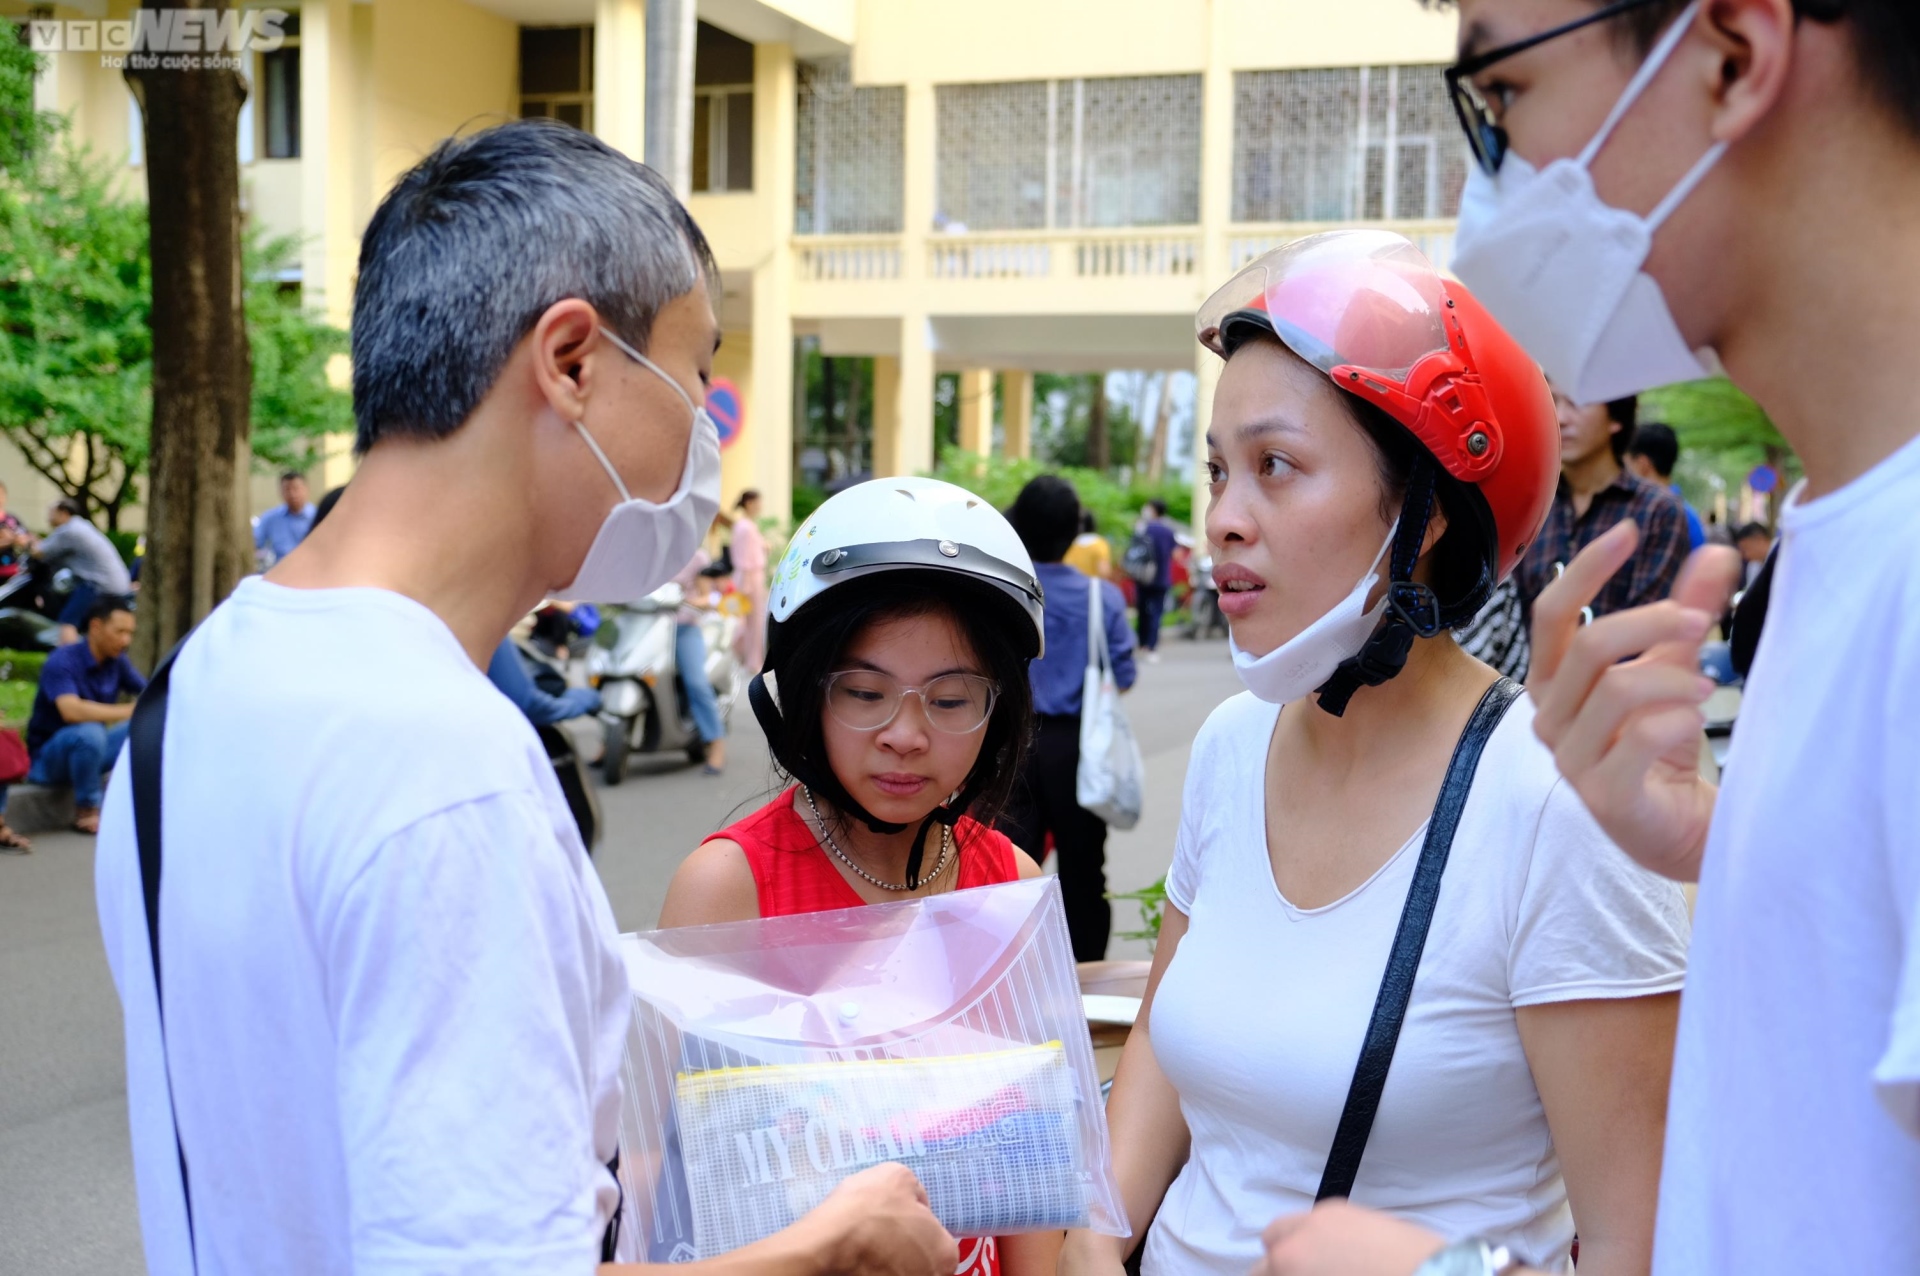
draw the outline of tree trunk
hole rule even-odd
[[[1172,422],[1171,373],[1161,373],[1159,380],[1159,393],[1155,413],[1155,423],[1146,472],[1148,482],[1158,484],[1164,477],[1170,442],[1169,438]]]
[[[247,523],[251,370],[244,320],[237,146],[238,115],[247,91],[240,74],[223,70],[172,70],[155,68],[125,73],[144,116],[152,269],[153,403],[147,496],[148,552],[142,575],[136,658],[150,668],[223,599],[253,565]],[[212,8],[205,0],[167,0],[173,7]]]
[[[1090,376],[1092,398],[1090,408],[1087,449],[1089,468],[1102,473],[1109,470],[1111,461],[1104,374],[1097,373]]]

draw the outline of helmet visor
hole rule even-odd
[[[1341,366],[1364,370],[1399,384],[1422,357],[1448,348],[1444,314],[1447,302],[1441,276],[1426,256],[1406,238],[1386,231],[1346,230],[1308,236],[1267,253],[1250,263],[1211,296],[1196,315],[1196,333],[1202,344],[1224,356],[1227,350],[1221,330],[1238,311],[1264,315],[1283,344],[1328,375]]]

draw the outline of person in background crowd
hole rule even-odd
[[[1630,519],[1640,527],[1641,539],[1628,569],[1615,576],[1592,605],[1595,617],[1666,598],[1688,551],[1684,505],[1663,486],[1640,479],[1626,469],[1622,460],[1632,444],[1637,403],[1632,395],[1602,404],[1577,405],[1556,387],[1554,394],[1561,439],[1561,479],[1545,525],[1527,550],[1513,578],[1530,623],[1532,603],[1577,552],[1620,521]]]
[[[1731,531],[1720,519],[1717,510],[1708,510],[1703,527],[1705,543],[1715,545],[1731,546],[1734,542]]]
[[[489,680],[497,690],[518,707],[535,726],[553,725],[570,719],[598,712],[601,706],[600,692],[593,687],[570,687],[558,695],[548,693],[539,687],[529,672],[517,644],[509,636],[492,653],[486,672]]]
[[[1673,478],[1680,450],[1678,438],[1671,426],[1660,422],[1641,422],[1636,424],[1627,454],[1627,466],[1636,477],[1648,482],[1663,485],[1681,501],[1685,516],[1690,550],[1699,548],[1705,541],[1704,525],[1698,512],[1686,501],[1679,485]]]
[[[127,734],[134,698],[146,687],[146,680],[125,656],[135,631],[135,618],[124,598],[109,597],[96,600],[86,618],[86,638],[50,653],[42,669],[25,740],[33,761],[27,781],[42,785],[72,787],[76,812],[73,827],[84,834],[98,832],[104,774],[112,767]]]
[[[1044,859],[1048,834],[1052,836],[1064,906],[1076,961],[1103,960],[1109,940],[1112,914],[1103,871],[1107,824],[1076,801],[1084,673],[1089,663],[1089,607],[1096,599],[1100,607],[1100,627],[1117,684],[1123,691],[1135,683],[1134,640],[1128,626],[1124,599],[1116,585],[1065,563],[1081,513],[1076,490],[1062,478],[1044,474],[1024,485],[1007,516],[1032,558],[1046,599],[1044,655],[1030,663],[1028,671],[1039,726],[1025,770],[1001,827],[1014,842],[1038,860]]]
[[[1225,359],[1205,440],[1211,496],[1205,525],[1241,677],[1250,690],[1216,708],[1194,742],[1153,971],[1108,1103],[1114,1164],[1134,1238],[1070,1233],[1062,1276],[1116,1276],[1144,1229],[1143,1276],[1244,1276],[1261,1257],[1261,1227],[1309,1213],[1329,1168],[1394,946],[1451,758],[1498,676],[1460,651],[1445,629],[1506,573],[1551,499],[1554,411],[1538,368],[1457,283],[1447,282],[1399,236],[1353,230],[1316,237],[1252,263],[1200,311],[1201,340]],[[1564,1270],[1577,1230],[1582,1276],[1637,1276],[1650,1254],[1667,1077],[1689,928],[1682,890],[1621,857],[1558,776],[1521,696],[1492,728],[1464,799],[1405,1015],[1350,1188],[1354,1198],[1455,1235],[1487,1235],[1553,1270]],[[1457,357],[1484,397],[1465,421],[1449,416],[1447,380],[1406,380],[1389,410],[1322,368],[1425,366],[1434,354]],[[1495,467],[1460,477],[1464,424],[1487,432]],[[1436,631],[1424,639],[1386,601],[1387,590],[1430,606]]]
[[[1920,6],[1906,0],[1458,0],[1461,61],[1447,73],[1473,151],[1451,265],[1552,374],[1616,395],[1707,375],[1697,350],[1716,350],[1730,380],[1758,402],[1804,467],[1806,479],[1785,501],[1763,636],[1746,678],[1733,755],[1719,790],[1700,775],[1701,644],[1737,580],[1738,555],[1710,546],[1690,560],[1669,601],[1580,624],[1582,608],[1633,555],[1641,528],[1621,524],[1584,550],[1535,602],[1531,685],[1536,730],[1584,807],[1640,863],[1700,887],[1674,1066],[1654,1263],[1655,1276],[1920,1272],[1920,784],[1920,488],[1913,354],[1920,329]],[[1273,1227],[1259,1276],[1482,1276],[1504,1261],[1485,1244],[1332,1202]]]
[[[310,501],[307,481],[299,471],[287,471],[279,478],[282,504],[266,511],[257,519],[254,528],[255,549],[264,559],[263,566],[270,566],[291,552],[309,534],[316,521],[318,511]]]
[[[1513,578],[1509,577],[1496,587],[1476,615],[1464,625],[1454,631],[1455,640],[1467,654],[1489,665],[1505,676],[1521,682],[1526,678],[1530,659],[1530,651],[1525,610]]]
[[[1173,529],[1166,519],[1167,505],[1158,497],[1147,500],[1138,530],[1150,541],[1154,557],[1155,575],[1153,584],[1139,584],[1137,591],[1137,630],[1140,647],[1146,651],[1148,663],[1157,663],[1161,623],[1172,582],[1172,561],[1177,539]]]
[[[0,482],[0,580],[9,580],[24,567],[30,554],[33,538],[23,522],[8,510],[8,491],[4,484]]]
[[[1014,785],[1034,726],[1026,667],[1042,642],[1041,596],[1025,552],[1005,518],[969,491],[933,479],[905,478],[859,483],[824,502],[793,536],[782,571],[781,609],[769,637],[767,671],[750,697],[776,764],[793,783],[759,810],[706,839],[676,870],[661,913],[661,927],[691,926],[850,908],[1038,877],[1040,867],[994,827]],[[958,1272],[973,1276],[1054,1276],[1059,1233],[963,1238]],[[817,574],[804,565],[836,549],[867,565],[845,573]]]
[[[58,617],[60,645],[69,645],[79,640],[80,628],[100,599],[123,598],[132,593],[132,580],[124,560],[110,539],[85,517],[84,508],[74,498],[63,498],[51,507],[48,518],[53,530],[35,545],[36,556],[51,570],[68,569],[77,583]]]
[[[1773,546],[1773,536],[1765,526],[1758,522],[1750,522],[1737,529],[1734,535],[1734,546],[1742,559],[1739,586],[1743,590],[1752,586]]]
[[[682,601],[676,612],[675,659],[696,731],[705,748],[703,773],[712,777],[724,773],[726,758],[725,727],[706,668],[708,653],[700,623],[704,612],[714,607],[713,580],[709,572],[712,559],[700,549],[673,579],[682,588]]]
[[[701,404],[717,339],[717,268],[698,228],[657,174],[576,128],[526,119],[448,140],[396,180],[363,231],[351,329],[358,470],[330,518],[266,576],[248,576],[179,646],[168,669],[159,927],[149,930],[135,797],[127,782],[110,788],[95,869],[102,936],[124,1010],[129,1124],[149,1272],[588,1274],[605,1254],[618,1204],[619,1072],[632,1006],[613,913],[534,728],[479,672],[513,625],[548,596],[615,602],[646,596],[691,554],[721,498],[718,433]],[[909,1170],[887,1165],[852,1178],[791,1228],[741,1251],[675,1271],[743,1276],[952,1276],[957,1251]]]
[[[1062,559],[1067,565],[1096,580],[1111,580],[1113,575],[1113,562],[1111,546],[1105,537],[1098,532],[1095,516],[1091,510],[1081,509],[1077,534]]]
[[[756,489],[747,489],[741,493],[734,506],[735,514],[730,533],[729,554],[734,569],[734,587],[751,604],[741,630],[739,653],[744,667],[750,675],[759,671],[765,658],[767,637],[768,567],[766,542],[758,523],[763,500]]]

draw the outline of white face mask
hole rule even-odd
[[[1240,649],[1230,635],[1230,647],[1236,671],[1247,689],[1264,702],[1285,705],[1320,689],[1345,660],[1357,655],[1371,637],[1387,607],[1386,597],[1369,610],[1366,601],[1379,579],[1378,568],[1391,547],[1398,524],[1397,520],[1364,577],[1343,600],[1292,638],[1264,656],[1255,657]]]
[[[1685,34],[1700,3],[1695,0],[1662,36],[1599,129],[1577,158],[1559,158],[1540,171],[1509,150],[1496,177],[1472,165],[1462,197],[1451,266],[1495,318],[1516,336],[1560,390],[1580,405],[1607,401],[1662,385],[1704,377],[1707,371],[1683,338],[1656,281],[1643,270],[1656,231],[1726,151],[1726,142],[1715,143],[1646,218],[1604,204],[1593,187],[1589,164]]]
[[[620,499],[609,511],[573,582],[554,596],[565,600],[613,603],[636,602],[673,578],[694,556],[721,503],[721,468],[717,428],[704,407],[695,404],[675,379],[603,326],[599,331],[631,359],[660,376],[687,405],[693,417],[684,471],[675,493],[662,504],[635,498],[582,421],[573,423],[614,484]]]

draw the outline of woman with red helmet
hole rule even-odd
[[[1198,316],[1198,338],[1226,360],[1206,441],[1212,496],[1206,527],[1236,666],[1249,691],[1218,708],[1195,741],[1150,988],[1108,1104],[1115,1160],[1135,1238],[1070,1235],[1063,1272],[1115,1274],[1144,1235],[1143,1272],[1241,1276],[1261,1258],[1261,1230],[1328,1197],[1349,1197],[1470,1243],[1561,1271],[1580,1232],[1583,1273],[1642,1272],[1649,1261],[1667,1078],[1689,924],[1680,890],[1621,857],[1559,778],[1517,688],[1459,649],[1450,635],[1516,565],[1546,513],[1556,477],[1557,431],[1545,377],[1461,286],[1442,277],[1408,240],[1381,231],[1345,231],[1303,239],[1256,260],[1213,296]]]

